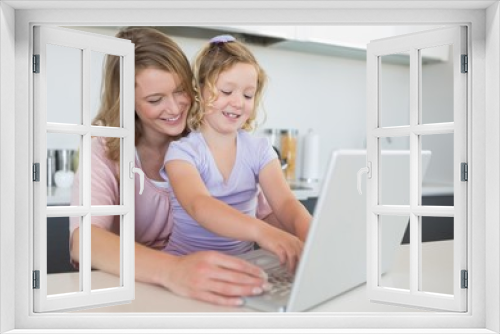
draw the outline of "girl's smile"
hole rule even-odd
[[[235,132],[242,127],[252,114],[255,106],[255,94],[257,87],[257,72],[255,66],[247,63],[237,63],[228,69],[220,73],[215,85],[217,90],[217,95],[216,99],[205,111],[204,125],[222,133]],[[206,101],[210,99],[211,92],[204,86],[202,93],[203,99]]]

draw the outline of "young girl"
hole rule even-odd
[[[197,97],[192,85],[193,77],[189,61],[177,44],[157,29],[145,27],[127,27],[120,30],[116,37],[128,39],[135,45],[135,118],[136,167],[141,168],[146,175],[143,195],[138,195],[139,187],[136,182],[135,209],[135,280],[164,287],[179,295],[223,305],[242,305],[241,297],[261,293],[267,284],[261,269],[240,259],[225,254],[207,251],[194,252],[187,256],[175,256],[165,251],[173,224],[170,199],[163,180],[159,173],[165,154],[172,142],[185,135],[188,110],[192,109]],[[116,138],[94,137],[92,141],[92,179],[91,184],[93,205],[118,205],[120,201],[119,175],[120,145]],[[92,216],[91,238],[92,242],[91,267],[117,275],[120,273],[120,216]],[[120,120],[120,57],[109,56],[105,65],[104,86],[100,111],[95,120],[95,124],[118,127]],[[79,263],[79,219],[71,219],[70,232],[70,242],[71,260]],[[255,199],[258,203],[257,216],[272,224],[278,224],[265,199],[260,195]],[[72,205],[80,205],[79,181],[77,172],[72,194]]]
[[[188,254],[195,251],[212,249],[231,254],[240,254],[251,250],[255,241],[263,248],[274,253],[293,271],[300,256],[311,218],[308,212],[294,196],[285,180],[276,154],[266,139],[251,136],[247,131],[252,130],[266,79],[266,75],[250,51],[230,35],[214,37],[199,53],[193,66],[193,72],[201,94],[200,108],[191,111],[188,117],[188,125],[192,131],[187,137],[171,144],[165,158],[165,167],[172,190],[172,201],[174,225],[166,251],[175,254]],[[259,184],[279,221],[283,224],[284,231],[255,218],[256,196]]]

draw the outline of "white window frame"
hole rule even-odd
[[[467,310],[467,290],[461,287],[461,270],[467,270],[467,204],[467,182],[461,181],[461,163],[467,163],[467,131],[466,127],[467,105],[467,87],[468,73],[461,73],[460,61],[462,56],[467,54],[466,27],[457,25],[372,41],[367,48],[367,138],[367,160],[371,170],[372,177],[367,179],[367,244],[368,252],[367,289],[370,300],[402,305],[411,305],[428,309],[456,311],[462,312]],[[453,271],[452,294],[430,293],[422,290],[422,262],[421,255],[422,243],[420,221],[422,216],[432,216],[453,217]],[[422,124],[422,64],[420,50],[443,45],[451,45],[453,52],[451,57],[453,61],[453,121],[445,123]],[[454,207],[437,206],[422,206],[422,182],[421,139],[423,135],[453,134],[453,169]],[[380,217],[385,215],[402,215],[410,218],[409,290],[380,286],[381,268],[380,236],[381,226]],[[404,53],[409,52],[410,107],[409,112],[409,123],[405,125],[385,127],[381,124],[381,95],[382,56]],[[381,190],[384,185],[380,183],[381,139],[399,136],[409,139],[409,201],[407,205],[383,205],[380,201]]]
[[[34,26],[34,54],[39,54],[39,73],[33,73],[34,97],[34,146],[33,150],[35,163],[39,163],[39,181],[33,184],[34,204],[33,228],[34,234],[34,270],[39,271],[39,288],[34,290],[34,312],[60,311],[85,308],[98,305],[129,302],[134,299],[135,281],[134,253],[135,241],[135,198],[133,173],[128,169],[134,167],[135,137],[134,94],[134,46],[130,41],[106,36],[57,27],[42,26]],[[48,89],[47,48],[49,44],[81,50],[82,57],[81,98],[81,124],[64,124],[47,122],[47,93]],[[80,290],[69,293],[48,295],[47,272],[47,217],[80,217],[79,244],[80,248],[79,271]],[[47,206],[47,187],[46,174],[47,144],[46,139],[48,133],[80,135],[80,195],[81,203],[77,206]],[[120,110],[120,127],[92,126],[90,103],[90,85],[91,59],[93,51],[119,56],[121,65]],[[120,215],[120,286],[92,291],[91,282],[91,215]],[[120,205],[106,206],[96,206],[91,204],[91,140],[92,136],[120,138],[120,167]]]
[[[247,10],[237,2],[224,2],[224,9],[208,10],[198,1],[194,10],[190,3],[173,1],[163,4],[164,8],[140,11],[133,9],[103,10],[97,7],[106,6],[105,1],[86,3],[89,9],[39,10],[45,6],[54,6],[53,2],[27,2],[5,1],[1,3],[0,24],[0,40],[2,44],[0,62],[2,72],[0,90],[2,106],[0,140],[1,213],[0,284],[1,291],[0,314],[1,331],[44,328],[65,328],[65,334],[71,328],[110,329],[115,328],[130,329],[142,324],[151,328],[193,328],[195,323],[200,332],[209,328],[224,328],[232,332],[236,328],[290,328],[365,328],[365,332],[377,332],[377,328],[396,328],[421,327],[420,332],[457,332],[466,327],[468,332],[488,333],[500,331],[499,253],[500,179],[498,168],[500,161],[499,91],[500,87],[499,53],[500,49],[500,13],[497,1],[480,2],[468,1],[454,3],[437,1],[420,4],[420,8],[408,9],[392,9],[388,6],[402,6],[400,1],[396,4],[392,2],[349,3],[341,1],[328,4],[303,1],[291,2],[269,1],[252,4],[246,2]],[[190,25],[232,23],[242,24],[262,23],[303,24],[406,24],[464,24],[469,26],[472,64],[473,72],[470,79],[468,129],[471,134],[469,142],[471,182],[469,186],[470,206],[468,212],[470,224],[469,259],[470,272],[468,296],[470,308],[466,314],[403,314],[385,313],[375,317],[371,314],[353,313],[269,315],[265,314],[240,315],[126,314],[88,314],[84,315],[64,314],[37,315],[32,313],[32,290],[28,289],[32,262],[26,261],[33,241],[31,237],[32,205],[28,196],[32,190],[30,175],[31,107],[27,98],[30,61],[31,29],[34,24],[63,25],[145,25],[184,24]],[[145,1],[142,6],[160,6]],[[453,5],[462,6],[462,9],[449,9]],[[15,132],[6,128],[15,124]],[[15,201],[9,198],[15,190]],[[123,6],[122,2],[107,6]],[[375,13],[371,8],[377,7],[381,8]],[[15,77],[16,89],[11,85]],[[12,136],[16,136],[13,148]],[[403,333],[411,330],[396,330]],[[55,6],[63,6],[59,1]],[[208,7],[215,5],[209,2]]]

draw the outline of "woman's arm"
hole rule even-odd
[[[135,280],[158,285],[168,288],[176,294],[220,305],[241,305],[241,296],[260,294],[267,286],[265,275],[261,269],[237,258],[214,252],[200,252],[181,257],[174,256],[164,252],[152,249],[136,242],[135,247]],[[120,271],[120,240],[119,236],[100,227],[91,226],[92,267],[117,275]],[[79,261],[79,231],[77,227],[72,236],[73,240],[70,252],[73,261]]]
[[[287,227],[278,220],[276,216],[273,212],[271,208],[260,187],[259,188],[257,198],[257,203],[256,218],[260,219],[271,225],[275,227],[293,234],[292,231],[287,230]]]
[[[239,296],[250,295],[262,288],[264,281],[260,269],[240,259],[225,256],[221,254],[214,254],[202,252],[180,258],[148,247],[136,242],[135,247],[135,270],[136,280],[159,285],[168,288],[178,294],[214,303],[226,305],[234,305],[241,301]],[[113,232],[113,217],[92,217],[91,234],[91,267],[119,276],[120,268],[120,237]],[[116,170],[116,164],[110,161],[106,156],[103,142],[96,138],[92,138],[92,205],[116,205],[119,201],[119,189],[115,174]],[[70,255],[73,261],[79,262],[79,219],[70,219]],[[72,205],[80,205],[79,194],[79,174],[77,173],[74,182],[72,193]]]
[[[264,166],[259,174],[259,183],[275,215],[278,222],[283,226],[285,230],[297,236],[300,240],[305,241],[312,217],[304,206],[296,199],[291,190],[284,177],[278,161],[274,160]]]

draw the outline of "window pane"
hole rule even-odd
[[[92,140],[92,147],[91,158],[92,156],[91,167],[91,205],[120,205],[121,203],[119,181],[121,178],[119,165],[121,156],[121,138],[101,137],[94,137]],[[103,158],[110,158],[114,160],[115,165],[114,169],[103,162]]]
[[[385,127],[409,125],[410,89],[410,74],[409,65],[410,61],[409,52],[403,52],[403,53],[381,56],[380,73],[379,101],[380,109],[380,126]]]
[[[47,44],[46,56],[47,82],[47,122],[75,124],[82,124],[82,50],[80,49]]]
[[[421,136],[421,143],[422,151],[429,151],[422,153],[421,166],[423,172],[422,183],[422,205],[434,205],[425,199],[426,196],[453,196],[454,192],[454,184],[453,180],[454,174],[454,156],[453,152],[454,148],[454,134],[439,134],[437,135],[427,135]],[[453,205],[453,200],[444,201],[441,205],[448,206]],[[428,156],[430,151],[430,159]]]
[[[91,51],[91,63],[90,86],[90,92],[91,104],[90,102],[92,124],[96,124],[94,121],[100,109],[104,106],[104,110],[109,110],[118,115],[120,114],[114,110],[120,110],[120,90],[111,92],[113,99],[112,101],[102,101],[102,93],[104,90],[103,84],[105,80],[104,63],[109,62],[115,64],[117,70],[113,72],[113,79],[120,83],[120,74],[121,76],[120,65],[121,57],[102,53],[101,52]],[[120,127],[120,118],[116,118],[115,123],[107,123],[106,126],[115,127]],[[109,103],[109,105],[104,103],[104,102]]]
[[[410,164],[409,161],[410,157],[408,149],[409,147],[409,137],[387,137],[379,139],[379,147],[381,148],[379,162],[379,175],[380,198],[379,203],[382,205],[409,205],[409,180],[410,172],[409,168]]]
[[[94,290],[117,287],[121,286],[120,278],[120,274],[116,275],[102,275],[101,271],[93,269],[91,275],[91,289]],[[119,236],[121,236],[121,224],[119,215],[114,216],[92,216],[92,224],[98,224],[102,226],[111,226],[111,232]],[[121,256],[119,248],[115,254],[106,254],[106,256],[112,258],[112,266],[118,273],[121,272],[121,263],[120,258]],[[121,249],[122,243],[121,237],[118,238]],[[97,255],[94,252],[93,255]]]
[[[422,49],[420,50],[421,60],[421,75],[422,81],[421,85],[422,117],[421,124],[429,123],[454,122],[453,111],[453,71],[454,67],[452,53],[453,50],[452,45],[443,45],[437,47]]]
[[[454,221],[453,217],[421,217],[422,225],[422,244],[421,248],[422,266],[422,282],[421,291],[449,294],[453,294],[453,253],[454,249],[453,230]]]
[[[70,259],[69,244],[69,238],[70,234],[69,225],[70,217],[49,217],[47,220],[47,272],[48,276],[47,281],[47,291],[48,295],[75,292],[81,291],[80,284],[80,278],[78,266],[71,263]],[[80,217],[71,217],[72,220],[80,221]]]
[[[409,216],[389,216],[379,216],[379,233],[380,247],[379,251],[380,259],[380,286],[394,288],[409,290],[409,244],[409,230],[407,231],[408,235],[408,243],[401,245],[409,220]]]
[[[80,135],[55,133],[48,133],[47,136],[47,200],[47,205],[51,205],[66,206],[70,205],[71,194],[72,188],[77,187],[80,185],[74,182],[75,177],[75,173],[78,169],[78,165],[79,155],[78,151],[82,138]]]

